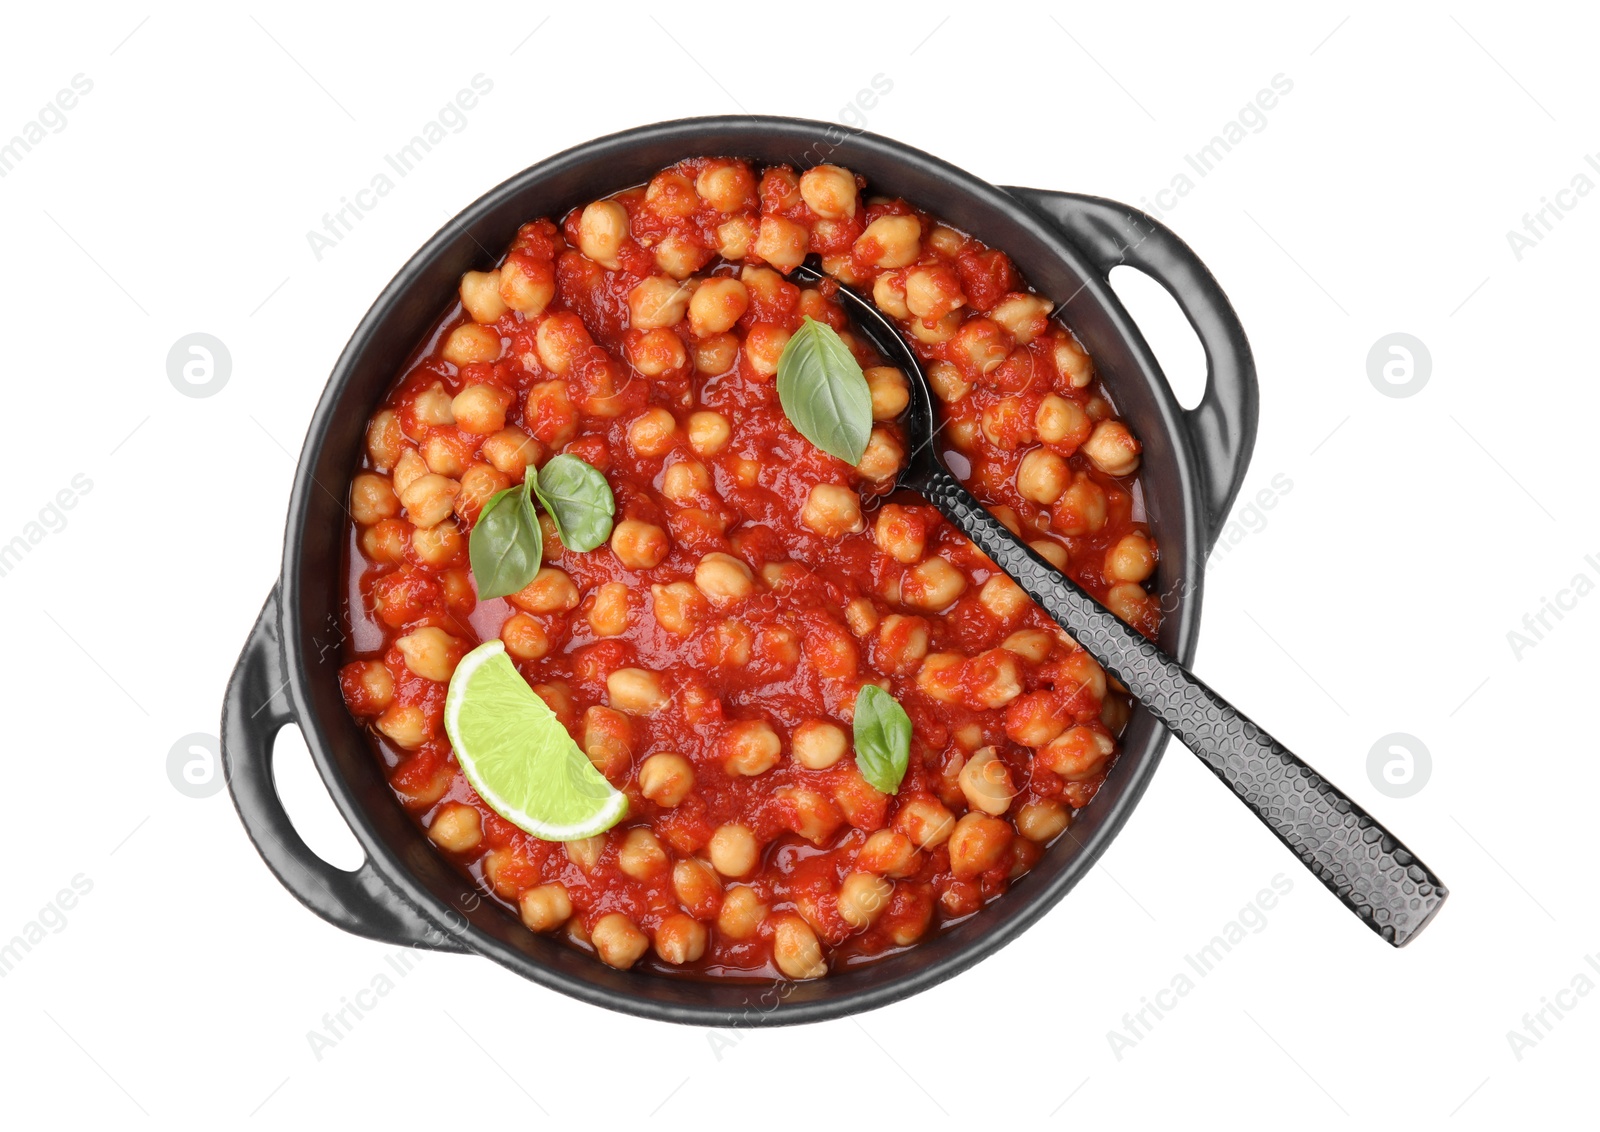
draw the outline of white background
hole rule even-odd
[[[0,139],[11,136],[80,72],[94,88],[0,183],[6,421],[0,543],[19,533],[80,472],[93,487],[1,583],[8,731],[0,942],[22,932],[79,873],[93,887],[0,982],[0,1093],[16,1126],[72,1115],[123,1126],[323,1127],[348,1114],[442,1126],[487,1118],[530,1125],[930,1125],[984,1119],[1037,1128],[1204,1122],[1495,1126],[1589,1108],[1600,994],[1586,996],[1519,1058],[1506,1036],[1577,977],[1600,944],[1590,873],[1596,745],[1575,706],[1593,697],[1596,597],[1587,596],[1519,657],[1506,635],[1581,574],[1600,579],[1591,489],[1596,415],[1593,276],[1600,194],[1585,198],[1519,262],[1505,234],[1572,180],[1600,144],[1592,55],[1596,28],[1573,10],[1260,5],[1210,14],[1101,5],[838,8],[815,34],[763,6],[659,7],[627,19],[618,7],[388,5],[198,11],[21,7],[9,13],[0,89]],[[306,1034],[381,971],[390,950],[325,926],[278,886],[247,842],[225,793],[191,799],[168,781],[168,753],[180,736],[215,732],[225,678],[277,570],[283,511],[304,427],[336,354],[383,283],[447,218],[504,177],[571,144],[654,119],[745,110],[834,119],[880,73],[894,84],[865,123],[989,179],[1149,201],[1276,74],[1294,90],[1165,217],[1214,270],[1248,328],[1261,372],[1261,428],[1245,499],[1283,474],[1293,485],[1212,570],[1197,668],[1416,847],[1454,893],[1416,944],[1397,953],[1360,926],[1179,746],[1101,865],[1026,937],[951,983],[857,1020],[727,1037],[615,1016],[539,989],[480,959],[429,954],[338,1047],[314,1058]],[[494,91],[320,263],[305,238],[477,73]],[[1106,1038],[1279,873],[1294,887],[1250,936],[1120,1060]],[[280,771],[309,840],[350,865],[353,849],[291,736]],[[233,372],[216,396],[183,396],[166,377],[168,348],[198,330],[227,344]],[[1368,350],[1396,330],[1427,344],[1432,377],[1414,397],[1385,396],[1368,380]],[[1373,742],[1400,731],[1432,752],[1431,776],[1410,798],[1387,798],[1367,775]],[[1138,306],[1180,384],[1198,353],[1169,308]]]

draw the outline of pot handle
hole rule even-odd
[[[1194,252],[1169,229],[1142,211],[1106,198],[1009,186],[1006,190],[1042,214],[1087,257],[1105,281],[1113,267],[1124,263],[1156,279],[1174,298],[1202,343],[1207,363],[1207,385],[1201,402],[1193,409],[1183,411],[1183,423],[1203,476],[1208,551],[1217,539],[1245,475],[1256,436],[1259,397],[1254,360],[1242,325],[1213,275]]]
[[[226,783],[247,833],[272,872],[290,893],[323,919],[353,934],[397,945],[453,952],[467,951],[450,933],[428,921],[389,887],[368,859],[354,872],[338,869],[317,856],[297,833],[276,791],[272,767],[274,739],[283,726],[300,723],[288,696],[280,638],[279,591],[274,586],[246,642],[226,690],[221,723],[221,753]]]

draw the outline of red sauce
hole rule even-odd
[[[1130,469],[1138,454],[1080,346],[1021,281],[1009,259],[901,201],[869,198],[840,174],[803,192],[791,170],[695,158],[611,199],[625,210],[626,231],[608,244],[599,213],[526,224],[496,272],[465,278],[462,302],[430,334],[376,414],[353,491],[348,558],[350,620],[343,688],[405,806],[514,915],[524,894],[560,884],[572,914],[560,924],[524,917],[593,951],[596,925],[615,912],[640,934],[638,948],[598,946],[608,962],[633,961],[649,969],[720,977],[779,978],[785,967],[773,941],[812,933],[830,970],[881,958],[978,911],[1039,858],[1103,782],[1128,705],[1094,662],[926,503],[891,488],[905,445],[899,425],[886,418],[860,470],[817,450],[791,427],[779,405],[770,368],[804,314],[850,332],[832,280],[804,289],[763,264],[792,268],[795,253],[820,255],[825,269],[900,317],[944,404],[940,444],[975,495],[1119,614],[1153,636],[1160,612],[1140,584],[1155,563]],[[598,843],[574,848],[533,838],[489,810],[461,775],[440,722],[447,683],[413,671],[397,641],[426,626],[449,633],[454,657],[501,635],[520,670],[631,805],[629,816]],[[565,551],[546,522],[546,568],[545,590],[479,602],[467,563],[467,533],[488,496],[561,450],[603,470],[616,498],[616,520],[655,528],[643,550]],[[881,794],[862,779],[849,749],[830,767],[808,767],[794,757],[796,731],[824,720],[848,735],[856,693],[869,680],[889,689],[914,722],[911,764],[896,796]],[[659,318],[640,296],[674,291],[673,275],[743,281],[747,306],[726,333],[697,332],[693,315]],[[713,832],[730,824],[748,829],[761,853],[754,871],[709,883]],[[645,796],[639,769],[651,754],[679,754],[694,768],[694,786],[672,806]],[[653,712],[615,710],[606,678],[621,668],[656,673],[669,705]],[[723,602],[694,585],[705,555],[729,554],[747,567],[751,593]],[[782,748],[770,770],[729,773],[740,724],[774,731]],[[862,499],[859,518],[808,511],[817,485],[839,485]],[[665,866],[624,869],[627,835],[642,828],[655,836]],[[766,911],[746,924],[721,908],[736,885]],[[440,814],[476,812],[479,836],[447,837]],[[728,434],[697,430],[695,414],[718,414]],[[865,367],[881,364],[860,338],[849,338]],[[442,516],[422,488],[446,491]],[[880,374],[888,416],[896,382]]]

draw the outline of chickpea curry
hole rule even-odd
[[[1160,606],[1146,588],[1158,558],[1137,490],[1140,445],[1119,419],[1084,350],[1005,256],[900,199],[871,196],[863,179],[840,167],[793,168],[700,157],[664,169],[647,184],[522,228],[497,268],[463,275],[459,302],[432,331],[371,419],[349,496],[348,643],[340,684],[400,800],[439,849],[534,932],[557,934],[613,967],[743,979],[808,979],[874,961],[978,912],[1039,860],[1103,783],[1130,711],[1126,692],[928,503],[893,489],[906,454],[907,377],[875,356],[836,300],[840,283],[858,289],[898,324],[927,370],[942,416],[937,439],[971,492],[1028,544],[1146,636],[1158,631]],[[627,797],[627,816],[603,834],[567,842],[540,840],[487,805],[465,777],[441,722],[452,673],[465,653],[494,640],[608,783]],[[549,512],[534,517],[543,552],[527,584],[496,598],[469,544],[486,508],[569,456],[598,473],[614,504],[608,539],[578,551]],[[836,335],[860,363],[872,405],[860,460],[852,465],[807,441],[780,405],[777,377],[786,346],[814,322]],[[853,729],[859,702],[909,719],[908,755],[898,785],[869,770]],[[813,285],[788,278],[810,256],[826,275]]]

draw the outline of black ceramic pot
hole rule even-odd
[[[693,155],[729,155],[806,167],[826,160],[865,175],[874,193],[903,196],[1010,256],[1035,289],[1057,300],[1144,447],[1142,482],[1149,521],[1162,549],[1157,586],[1166,606],[1160,646],[1187,663],[1198,635],[1202,565],[1245,472],[1255,433],[1257,394],[1252,360],[1242,329],[1214,278],[1177,236],[1138,211],[1101,199],[1041,190],[996,188],[927,154],[882,137],[806,120],[740,116],[683,120],[641,127],[584,144],[529,168],[474,202],[415,254],[373,304],[336,364],[308,431],[290,501],[281,577],[250,634],[227,690],[222,719],[222,752],[230,790],[247,831],[278,880],[313,911],[343,929],[385,942],[484,955],[526,978],[591,1003],[655,1019],[717,1026],[810,1022],[879,1007],[946,979],[1000,948],[1067,894],[1115,837],[1151,779],[1168,735],[1153,719],[1136,710],[1108,780],[1072,828],[1004,897],[976,916],[898,956],[816,981],[778,986],[617,972],[559,942],[530,932],[439,855],[392,795],[361,729],[347,711],[338,685],[345,593],[341,571],[347,485],[362,453],[365,423],[423,334],[453,301],[462,272],[489,267],[523,222],[567,210],[647,179],[661,168]],[[1139,331],[1107,283],[1107,272],[1125,263],[1152,275],[1173,294],[1205,346],[1209,384],[1198,408],[1180,409]],[[294,830],[275,792],[271,767],[274,736],[289,723],[299,726],[322,778],[368,858],[354,873],[335,869],[314,855]]]

